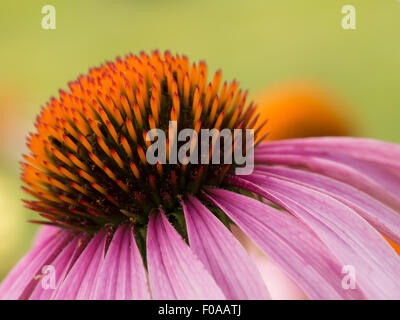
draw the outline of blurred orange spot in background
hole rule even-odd
[[[23,87],[0,82],[0,162],[8,162],[13,169],[17,169],[19,166],[17,162],[21,157],[21,155],[25,148],[25,144],[26,134],[32,127],[31,121],[26,111],[30,102],[26,93],[27,91]]]
[[[261,92],[254,98],[259,107],[260,117],[257,124],[261,124],[262,121],[268,119],[268,122],[261,132],[260,136],[268,132],[270,132],[266,140],[273,140],[319,136],[340,136],[353,135],[357,130],[357,123],[353,123],[345,104],[328,90],[316,83],[304,81],[292,81],[277,85]]]

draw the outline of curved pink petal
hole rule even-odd
[[[337,180],[318,174],[302,170],[285,167],[263,166],[256,166],[255,173],[265,174],[282,178],[311,187],[317,190],[330,195],[344,203],[353,209],[380,231],[394,241],[400,244],[400,214],[375,199],[367,194]]]
[[[377,231],[353,210],[330,196],[306,187],[276,178],[254,175],[248,175],[245,179],[254,183],[249,190],[259,194],[285,209],[306,223],[318,236],[343,265],[349,265],[355,268],[357,275],[357,287],[361,288],[366,297],[372,299],[395,299],[400,297],[400,258]],[[237,179],[241,181],[243,179],[234,177],[233,180]]]
[[[342,268],[330,252],[315,235],[315,234],[297,219],[286,213],[273,208],[259,201],[234,192],[213,188],[208,188],[205,197],[222,210],[258,245],[260,249],[286,272],[311,299],[319,299],[363,298],[358,290],[343,290],[341,283],[343,275],[341,273]]]
[[[291,151],[299,150],[304,151],[320,151],[341,153],[346,155],[348,157],[352,157],[356,159],[363,160],[386,166],[391,166],[394,168],[400,169],[400,145],[381,141],[373,139],[345,137],[318,137],[316,138],[310,138],[292,139],[277,141],[261,144],[258,148],[259,151],[277,152],[282,154]]]
[[[46,281],[45,286],[40,280],[37,284],[31,295],[29,297],[30,300],[46,300],[51,299],[55,291],[59,287],[74,264],[84,249],[89,239],[88,234],[83,233],[78,235],[67,245],[50,265],[53,269],[49,269],[49,274],[45,276],[54,276],[54,287],[50,286],[52,285],[51,280]]]
[[[56,289],[51,299],[62,300],[87,300],[91,298],[94,293],[97,277],[103,263],[108,237],[109,228],[104,228],[96,234],[91,240],[80,255],[60,286]]]
[[[277,300],[305,300],[309,299],[305,293],[301,289],[285,272],[285,271],[270,259],[237,225],[231,225],[232,234],[238,239],[254,262],[263,278],[264,282],[268,285],[268,289],[272,299]]]
[[[197,199],[189,195],[187,201],[183,201],[182,204],[184,211],[188,234],[190,246],[194,253],[198,256],[224,293],[227,299],[266,299],[270,298],[268,291],[264,284],[263,280],[256,267],[244,249],[238,241],[226,227]]]
[[[399,200],[400,196],[398,196],[400,193],[400,169],[392,169],[388,166],[379,165],[362,160],[351,158],[341,154],[327,154],[322,158],[335,161],[351,168],[362,173],[367,176],[385,189],[388,190]]]
[[[56,233],[60,231],[60,228],[53,226],[49,225],[45,225],[41,227],[40,227],[34,238],[33,242],[33,246],[37,246],[38,245],[44,241],[46,241],[52,236]]]
[[[147,243],[147,255],[149,278],[152,296],[155,299],[225,299],[224,295],[219,287],[200,261],[186,244],[178,233],[171,225],[163,212],[158,213],[152,213],[148,224]]]
[[[123,300],[146,299],[150,299],[149,289],[147,282],[147,277],[142,258],[137,246],[134,236],[133,226],[122,224],[116,231],[112,239],[100,272],[97,278],[97,283],[95,293],[91,298],[99,300]]]
[[[360,156],[359,158],[353,157],[351,155],[345,154],[340,150],[333,149],[329,151],[323,150],[306,149],[294,148],[296,149],[283,150],[277,149],[269,150],[260,153],[274,156],[278,155],[284,158],[289,155],[307,156],[311,158],[331,160],[343,165],[360,172],[367,176],[378,184],[389,190],[396,195],[400,192],[400,170],[391,166],[389,162],[385,164],[372,162],[364,159]],[[342,178],[339,175],[338,178]]]
[[[375,163],[365,159],[361,155],[357,158],[345,154],[339,149],[324,150],[302,148],[296,144],[294,148],[290,143],[293,139],[283,146],[275,144],[275,148],[269,148],[267,143],[261,147],[256,149],[254,158],[256,162],[264,164],[279,164],[291,166],[305,166],[308,170],[328,176],[346,183],[369,194],[375,198],[398,211],[400,211],[400,171],[392,165],[388,158],[387,164]],[[300,140],[294,140],[296,143]]]
[[[40,243],[28,252],[10,272],[6,278],[3,281],[0,287],[0,299],[10,300],[11,299],[27,299],[38,282],[36,280],[42,276],[42,270],[43,266],[49,265],[69,242],[73,236],[72,232],[64,230],[60,230],[57,232],[52,234],[47,240]]]

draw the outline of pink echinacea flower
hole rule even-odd
[[[148,164],[145,154],[150,147],[145,137],[149,130],[156,128],[169,132],[169,121],[177,121],[179,129],[252,129],[257,121],[257,109],[253,103],[246,104],[247,92],[239,90],[237,81],[221,83],[221,71],[216,73],[211,82],[207,84],[207,68],[204,62],[190,65],[187,57],[154,51],[150,54],[130,55],[91,69],[88,76],[81,76],[44,107],[36,122],[37,132],[30,135],[28,143],[31,153],[24,156],[23,173],[24,190],[35,200],[25,200],[25,205],[45,219],[33,221],[45,225],[40,231],[33,247],[10,272],[0,285],[0,299],[270,299],[270,292],[255,264],[231,230],[232,225],[241,230],[311,299],[400,299],[400,258],[383,236],[400,244],[400,146],[375,140],[339,137],[292,139],[265,143],[255,130],[254,171],[247,175],[237,175],[234,170],[241,164],[191,164]],[[210,151],[199,148],[199,154]],[[165,142],[170,145],[176,137]]]

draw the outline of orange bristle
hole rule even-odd
[[[140,174],[138,169],[136,165],[132,162],[130,162],[130,167],[134,175],[137,179],[140,179]]]
[[[126,153],[129,158],[132,158],[132,150],[128,142],[124,136],[121,136],[121,144],[123,147]]]
[[[120,168],[123,168],[124,166],[122,161],[120,157],[117,152],[113,149],[112,148],[111,153],[112,157],[116,163],[117,163]]]

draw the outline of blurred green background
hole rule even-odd
[[[67,83],[94,66],[120,55],[155,49],[169,49],[174,53],[183,53],[193,60],[206,60],[211,70],[222,69],[226,79],[236,79],[253,94],[276,83],[294,78],[313,79],[323,83],[346,100],[353,110],[355,126],[361,127],[360,135],[399,142],[400,98],[399,86],[400,54],[400,2],[395,0],[298,1],[290,0],[266,0],[260,1],[210,0],[194,1],[190,0],[94,1],[1,1],[0,9],[0,280],[30,246],[36,227],[27,223],[35,214],[22,207],[18,162],[25,149],[25,137],[32,128],[35,117],[42,105],[61,88],[66,88]],[[42,8],[46,3],[56,7],[56,30],[45,30],[41,28]],[[356,7],[357,30],[343,30],[341,7],[350,4]]]

